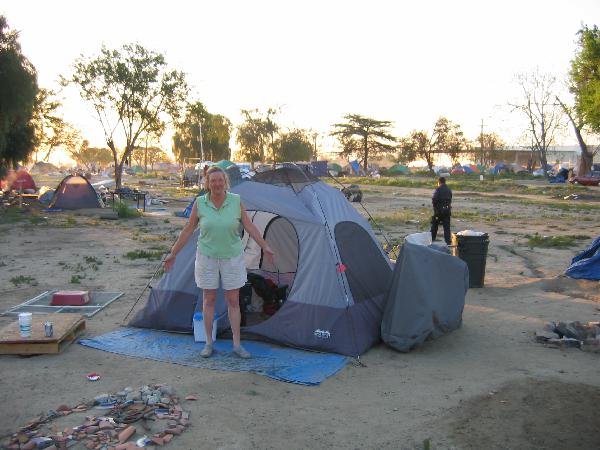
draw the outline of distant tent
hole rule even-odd
[[[489,173],[492,174],[499,174],[504,171],[507,171],[509,168],[505,163],[501,162],[499,163],[497,163],[494,167],[489,169]]]
[[[132,169],[136,174],[144,172],[144,168],[142,166],[138,165],[137,165],[132,168]]]
[[[46,187],[42,187],[39,193],[38,200],[41,204],[46,205],[47,205],[51,202],[54,195],[55,190]]]
[[[465,174],[472,174],[476,172],[474,170],[471,166],[467,165],[463,165],[462,167],[464,171]]]
[[[485,166],[481,164],[477,164],[476,167],[479,169],[480,173],[485,173],[486,169],[486,167]]]
[[[323,175],[323,177],[328,175],[327,170],[327,161],[313,161],[309,164],[311,164],[312,172],[315,176],[322,177]]]
[[[214,164],[222,169],[226,169],[230,167],[230,166],[234,166],[236,165],[232,162],[228,160],[222,160]]]
[[[349,164],[354,174],[359,175],[361,174],[361,170],[360,165],[357,160],[353,160],[355,161],[350,161]]]
[[[51,201],[49,207],[69,210],[73,210],[87,208],[100,208],[102,205],[95,190],[85,178],[79,175],[69,175],[63,179],[57,188]]]
[[[471,173],[475,173],[478,174],[484,172],[485,168],[484,170],[483,166],[480,167],[480,166],[473,164],[468,165],[468,166],[473,172]]]
[[[405,165],[396,164],[392,166],[387,170],[387,174],[394,176],[395,175],[405,174],[409,174],[410,173],[410,169]]]
[[[43,161],[39,161],[35,163],[34,164],[30,169],[30,173],[39,174],[43,174],[51,172],[57,172],[60,170],[55,165]]]
[[[328,171],[331,175],[336,176],[340,173],[342,172],[342,168],[339,164],[335,163],[328,163],[327,166]]]
[[[526,173],[527,171],[527,169],[520,165],[515,163],[513,163],[506,166],[514,173]]]
[[[24,169],[20,169],[15,172],[9,173],[6,178],[2,183],[6,190],[13,190],[17,191],[24,190],[31,190],[36,191],[37,189],[35,182],[29,173]]]
[[[565,273],[568,277],[579,279],[600,280],[600,236],[598,236],[592,243],[590,247],[572,259],[572,263]]]

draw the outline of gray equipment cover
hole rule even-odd
[[[394,270],[391,286],[388,292],[381,327],[381,336],[384,342],[398,351],[407,352],[422,344],[425,340],[437,338],[461,326],[466,293],[468,289],[468,269],[465,262],[444,252],[422,245],[412,244],[406,242],[403,246]]]

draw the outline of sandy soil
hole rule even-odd
[[[10,433],[40,413],[65,403],[71,406],[105,392],[115,392],[129,386],[163,382],[172,384],[179,394],[195,394],[200,401],[185,403],[191,414],[192,428],[170,444],[171,448],[268,448],[423,448],[427,439],[433,449],[510,449],[600,448],[598,409],[600,397],[600,354],[547,348],[533,341],[532,332],[550,320],[600,321],[600,283],[561,277],[571,258],[599,234],[600,210],[564,211],[552,207],[552,200],[539,197],[513,196],[501,198],[496,194],[455,193],[453,230],[472,228],[488,232],[491,238],[485,288],[468,290],[463,328],[405,355],[380,344],[361,357],[362,365],[352,364],[317,387],[304,387],[278,382],[254,374],[211,371],[119,356],[72,344],[63,354],[31,357],[0,356],[0,436]],[[135,220],[107,220],[85,213],[47,214],[48,220],[36,225],[27,220],[0,227],[0,310],[7,309],[52,288],[123,291],[126,295],[87,321],[87,337],[117,329],[156,269],[157,261],[126,259],[124,253],[138,249],[169,248],[184,221],[168,214],[184,208],[186,201],[171,201],[167,211],[155,211]],[[364,204],[375,219],[399,214],[382,228],[388,240],[394,240],[427,227],[431,190],[365,186]],[[537,232],[543,235],[588,235],[572,249],[528,248],[525,235]],[[22,275],[36,280],[16,288],[10,280]],[[103,375],[97,383],[88,382],[84,374],[94,371]],[[0,327],[12,322],[14,317],[1,316]],[[70,284],[74,275],[81,277],[81,284]],[[466,218],[460,212],[474,212]]]

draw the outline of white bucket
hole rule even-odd
[[[20,334],[21,337],[31,337],[32,317],[32,313],[25,312],[23,313],[19,313],[18,317]]]

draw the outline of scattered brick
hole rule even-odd
[[[118,438],[120,443],[124,443],[125,442],[137,431],[135,426],[128,426],[127,428],[120,433],[119,434]]]
[[[163,446],[165,442],[163,441],[165,440],[159,437],[153,437],[152,440],[153,443],[159,446]]]
[[[24,450],[32,450],[36,448],[36,443],[32,441],[30,441],[21,446],[21,449]]]

